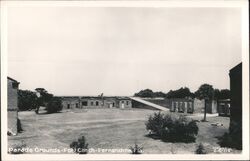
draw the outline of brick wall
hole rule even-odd
[[[204,113],[205,104],[205,100],[200,100],[195,98],[194,101],[194,113]]]
[[[96,97],[63,97],[62,99],[63,109],[73,109],[77,108],[81,109],[85,109],[104,108],[123,108],[121,107],[128,108],[132,108],[132,103],[130,99],[120,99],[113,97],[106,97],[102,98]]]
[[[170,101],[171,106],[170,107],[170,111],[173,112],[191,113],[192,113],[195,111],[193,110],[194,108],[193,100],[192,99],[178,98],[173,99],[175,98],[171,99],[169,99]]]
[[[8,79],[8,108],[7,106],[8,113],[8,121],[7,119],[8,125],[8,131],[15,135],[17,134],[17,127],[18,111],[18,82],[11,80],[13,79]]]
[[[132,108],[132,104],[131,100],[125,99],[119,100],[121,99],[117,100],[118,109],[119,108]]]

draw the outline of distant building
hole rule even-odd
[[[206,105],[207,109],[207,113],[213,114],[218,113],[217,106],[217,101],[215,100],[210,100],[205,102],[208,103]]]
[[[132,102],[130,98],[126,97],[116,97],[116,104],[117,106],[115,107],[123,109],[126,108],[132,108]]]
[[[80,98],[78,97],[62,97],[62,101],[63,109],[71,109],[78,108],[80,103]]]
[[[221,100],[218,100],[218,110],[219,116],[230,116],[230,99],[225,99]]]
[[[205,104],[205,100],[203,98],[202,100],[195,98],[194,101],[194,113],[204,113]]]
[[[8,125],[8,132],[12,134],[13,135],[17,135],[18,129],[17,130],[18,113],[18,92],[19,82],[9,77],[7,77],[8,85],[8,105],[7,109],[8,113],[8,121],[7,119]]]
[[[83,97],[62,97],[63,110],[64,109],[74,109],[76,108],[81,109],[85,109],[104,108],[122,108],[120,109],[127,108],[132,108],[132,103],[130,98],[126,97],[106,97],[100,96],[96,97],[92,96],[87,96]]]
[[[194,111],[194,106],[193,99],[177,98],[173,99],[169,99],[171,100],[171,106],[170,111],[173,112],[188,113],[193,113]]]
[[[189,113],[203,113],[205,108],[205,100],[201,100],[194,98],[196,99],[186,98],[173,98],[168,100],[170,100],[170,111],[172,112]],[[217,113],[217,101],[213,100],[211,101],[207,101],[207,113],[209,113],[214,114],[212,113]]]

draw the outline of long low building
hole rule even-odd
[[[161,98],[163,99],[156,98],[158,99],[150,98],[143,98],[143,99],[153,103],[158,104],[171,110],[170,111],[170,112],[189,113],[202,113],[204,112],[205,104],[205,100],[200,100],[196,98]],[[216,100],[212,100],[207,102],[206,101],[207,112],[212,114],[214,113],[218,113],[217,105],[217,101]]]
[[[87,108],[85,109],[96,108],[122,108],[120,109],[128,108],[132,108],[132,102],[130,98],[128,97],[98,97],[94,96],[76,97],[71,97],[65,96],[67,97],[61,97],[62,99],[63,109],[72,109],[77,108],[82,109]]]

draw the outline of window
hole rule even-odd
[[[125,101],[121,101],[122,105],[124,102]]]
[[[93,104],[95,103],[91,101],[91,106],[95,105]]]
[[[129,105],[129,101],[126,101],[126,104]]]
[[[67,108],[70,109],[70,104],[67,104]]]
[[[87,101],[83,101],[82,104],[82,106],[87,106]]]
[[[96,106],[99,106],[99,102],[97,100],[96,102]]]
[[[78,103],[76,103],[76,108],[78,108]]]

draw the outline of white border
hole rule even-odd
[[[1,100],[1,119],[2,117],[1,123],[2,131],[7,131],[7,107],[7,87],[7,68],[7,9],[10,7],[60,7],[69,7],[67,6],[76,7],[238,7],[242,9],[242,51],[243,73],[243,128],[243,149],[242,154],[219,154],[199,155],[191,154],[193,155],[182,154],[184,155],[177,154],[173,155],[161,154],[145,154],[141,155],[121,154],[90,154],[86,155],[64,154],[54,155],[56,154],[33,154],[13,155],[7,154],[7,133],[3,132],[1,133],[2,145],[2,150],[1,152],[3,160],[45,160],[96,160],[248,160],[249,158],[249,53],[249,37],[248,6],[247,0],[224,1],[222,0],[213,1],[203,0],[197,1],[185,0],[181,1],[176,1],[52,1],[1,1],[1,79]]]

